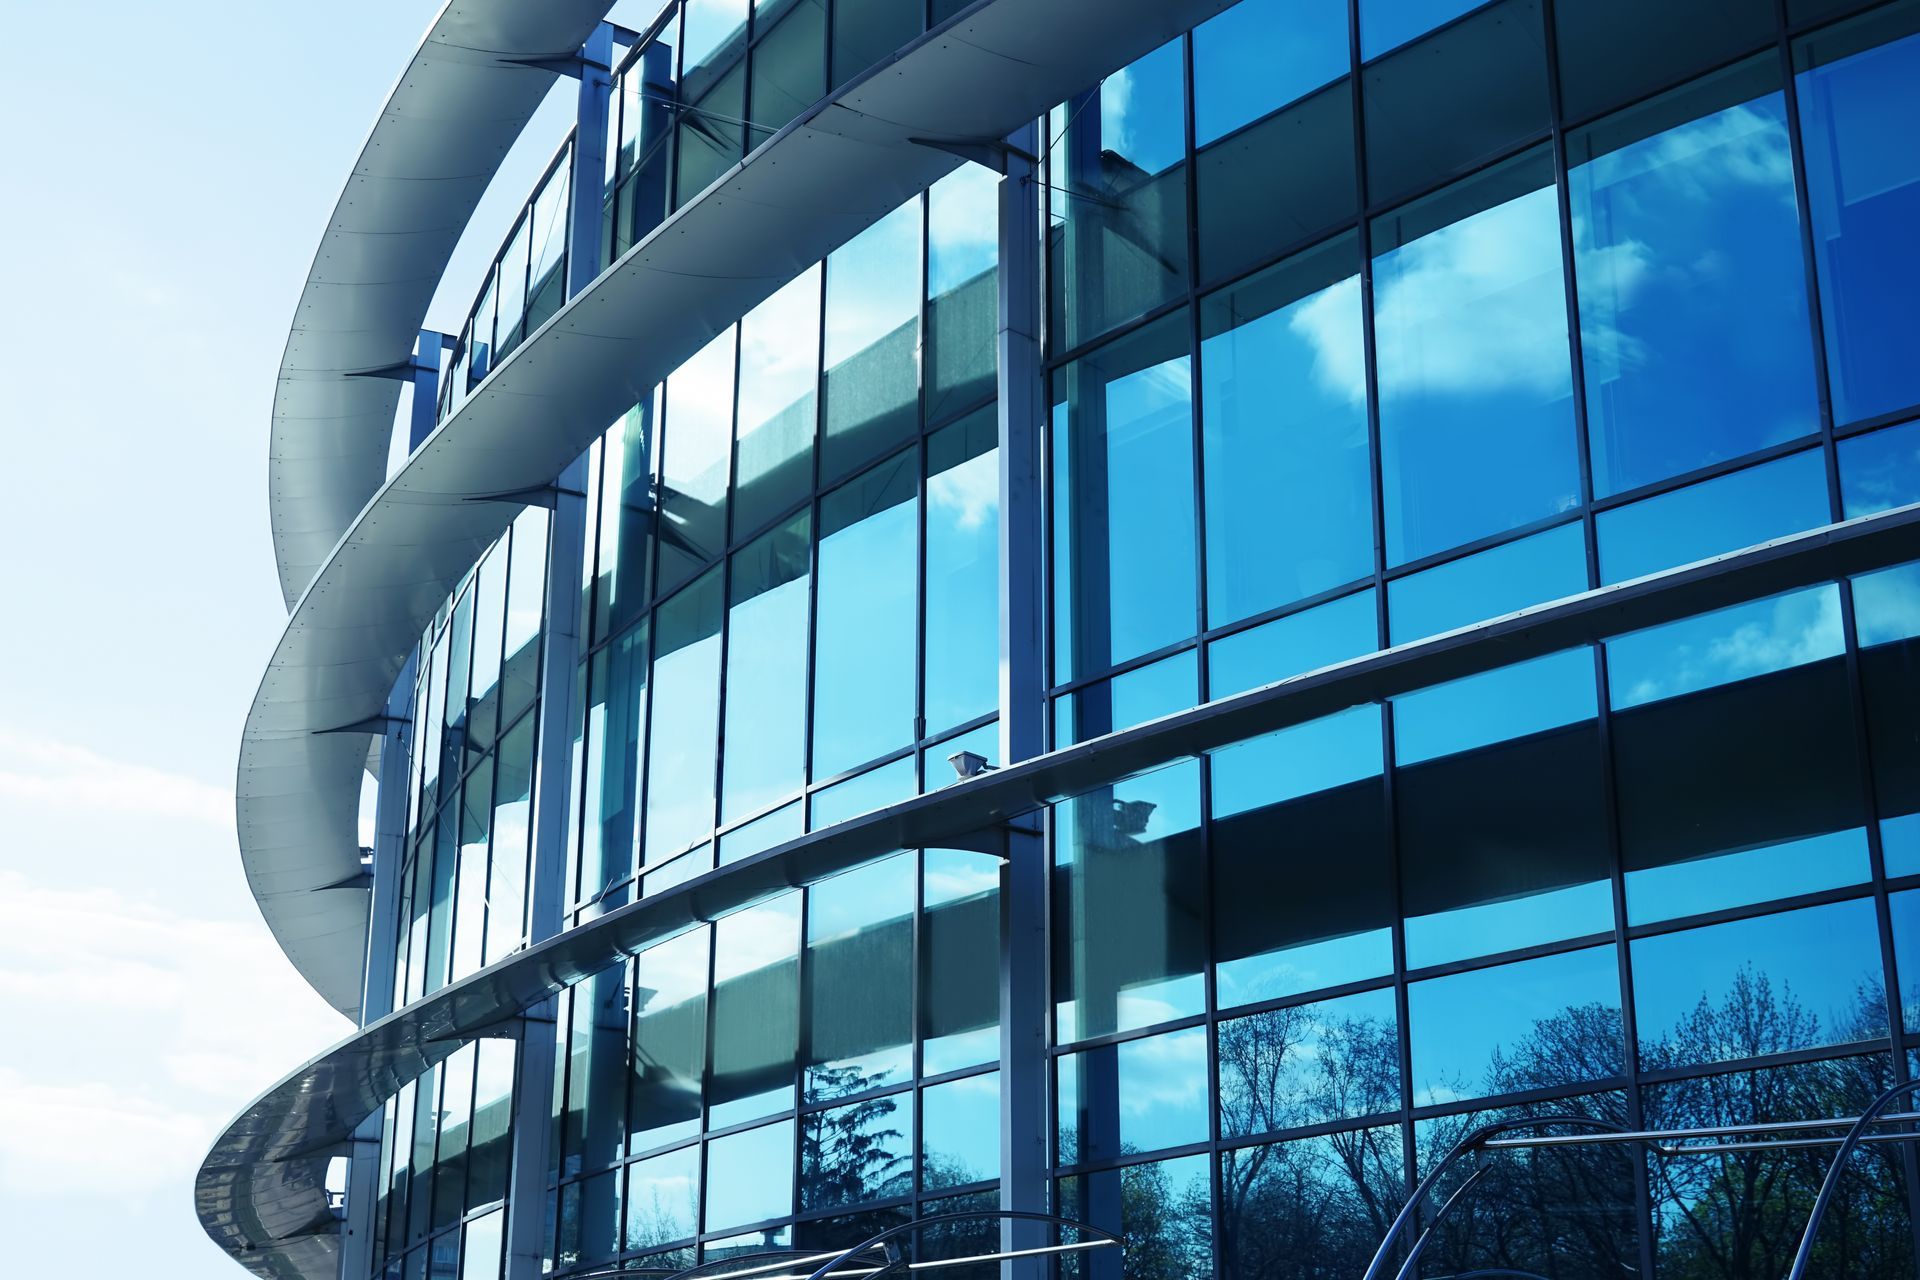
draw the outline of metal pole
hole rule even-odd
[[[563,931],[575,676],[583,639],[578,635],[579,593],[585,554],[587,464],[584,456],[575,459],[558,479],[549,534],[532,841],[529,937],[534,943]],[[546,1245],[547,1177],[552,1156],[550,1110],[555,1074],[557,1001],[549,997],[522,1015],[513,1110],[504,1271],[505,1280],[534,1280],[541,1275]],[[568,260],[568,293],[575,296],[589,285],[599,269],[599,221],[612,29],[603,22],[582,48],[574,154]]]
[[[454,341],[452,337],[433,330],[421,329],[412,361],[412,401],[409,422],[409,453],[416,451],[437,425],[439,383],[444,362],[444,354]]]
[[[407,719],[418,658],[416,651],[403,667],[386,704],[378,769],[366,960],[364,965],[360,1025],[369,1026],[392,1011],[400,889],[399,880],[406,834],[411,726]],[[340,1280],[366,1280],[371,1271],[374,1231],[373,1213],[379,1198],[380,1149],[385,1113],[381,1108],[365,1119],[353,1132],[340,1256]],[[431,416],[433,393],[429,388],[426,398]],[[420,394],[416,383],[416,422]]]
[[[1041,383],[1038,185],[1033,161],[1038,131],[1030,125],[1013,135],[998,198],[998,379],[1001,762],[1007,765],[1044,754],[1043,545],[1041,442],[1044,421]],[[1047,877],[1045,844],[1038,825],[1030,822],[1009,829],[1001,889],[1000,1027],[1001,1072],[1000,1207],[1010,1215],[1045,1211],[1047,1195]],[[1001,1260],[1001,1280],[1046,1280],[1046,1259],[1030,1251],[1048,1244],[1049,1222],[1009,1215],[1001,1219],[1002,1252],[1021,1255]]]

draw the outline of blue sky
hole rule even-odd
[[[0,22],[0,425],[7,470],[0,528],[0,962],[0,1275],[108,1276],[134,1259],[149,1280],[240,1274],[204,1238],[192,1216],[191,1176],[213,1135],[252,1095],[349,1029],[297,977],[271,942],[246,890],[235,848],[231,789],[242,718],[285,615],[275,585],[265,501],[268,426],[277,360],[318,236],[375,113],[438,6],[428,0],[339,0],[322,6],[212,0],[67,6],[5,0]],[[488,200],[428,320],[454,326],[509,218],[566,125],[553,99]]]

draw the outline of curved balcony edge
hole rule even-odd
[[[292,1073],[245,1108],[213,1145],[196,1178],[196,1202],[203,1228],[225,1251],[257,1274],[323,1280],[319,1259],[330,1257],[323,1176],[328,1157],[342,1152],[355,1128],[420,1073],[476,1038],[513,1035],[522,1010],[681,930],[903,848],[966,847],[992,853],[1005,824],[1052,802],[1127,775],[1359,705],[1682,618],[1920,557],[1920,503],[1812,530],[1613,586],[1604,587],[1316,670],[1002,768],[825,828],[617,909],[493,964],[366,1027]]]
[[[280,587],[290,610],[352,520],[383,480],[400,382],[364,373],[406,361],[456,245],[497,170],[555,79],[556,73],[508,60],[574,52],[611,7],[612,0],[558,0],[534,6],[503,0],[449,0],[436,17],[381,107],[326,224],[295,309],[275,388],[268,470],[269,510]]]
[[[980,0],[809,108],[651,232],[502,361],[359,511],[299,599],[252,703],[243,734],[236,787],[240,849],[253,893],[283,951],[322,996],[350,1016],[358,1011],[368,902],[364,888],[344,887],[359,871],[355,818],[366,739],[336,730],[377,717],[425,622],[519,509],[518,501],[474,501],[492,494],[521,494],[549,483],[601,430],[685,359],[791,278],[963,162],[945,146],[991,145],[1071,94],[1228,6],[1229,0]]]

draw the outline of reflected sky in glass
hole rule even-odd
[[[1797,209],[1783,95],[1776,91],[1621,146],[1617,135],[1694,108],[1691,102],[1668,99],[1570,139],[1570,191],[1595,494],[1617,493],[1812,433],[1819,427]]]
[[[1583,525],[1575,522],[1392,581],[1388,587],[1390,641],[1402,644],[1551,600],[1580,593],[1588,588]]]
[[[999,647],[998,622],[999,455],[995,446],[997,421],[989,410],[934,434],[928,442],[929,474],[926,487],[925,729],[931,734],[994,711],[998,705]],[[982,445],[985,450],[955,460]]]
[[[648,774],[645,860],[649,866],[704,840],[712,830],[716,766],[714,745],[718,741],[721,613],[720,571],[717,567],[657,611],[652,714],[647,762]]]
[[[1618,710],[1839,655],[1843,649],[1838,588],[1827,585],[1741,605],[1616,638],[1605,643],[1610,673],[1610,702]]]
[[[793,1121],[788,1120],[713,1140],[707,1147],[707,1173],[705,1195],[707,1228],[715,1229],[784,1216],[793,1211]]]
[[[1851,519],[1920,501],[1920,422],[1914,422],[1842,440],[1837,444],[1844,516]]]
[[[1830,510],[1823,454],[1817,448],[1597,514],[1595,519],[1602,583],[1607,584],[1628,580],[1828,523]]]
[[[1512,185],[1530,177],[1530,164],[1504,167],[1378,223],[1374,242],[1392,245],[1374,260],[1376,337],[1389,564],[1413,560],[1570,509],[1579,493],[1559,227],[1554,189],[1548,185],[1424,231],[1427,222],[1451,216],[1451,202],[1478,201],[1478,182]]]
[[[1369,60],[1477,7],[1481,0],[1358,0],[1362,57]]]
[[[922,1189],[930,1190],[996,1179],[1000,1168],[999,1135],[1000,1090],[998,1072],[991,1072],[924,1089],[922,1093]]]
[[[804,781],[805,647],[799,638],[806,634],[808,617],[809,518],[806,512],[734,556],[727,644],[727,696],[722,773],[721,821],[728,822],[757,811],[799,790]]]
[[[1414,1105],[1423,1106],[1531,1087],[1540,1073],[1532,1069],[1538,1062],[1561,1083],[1616,1075],[1624,1066],[1624,1048],[1619,1039],[1619,972],[1614,945],[1607,945],[1413,983],[1408,986]],[[1556,1058],[1553,1038],[1586,1021],[1611,1033],[1595,1041],[1607,1054],[1570,1063]]]
[[[1348,16],[1346,0],[1242,0],[1225,12],[1193,29],[1195,141],[1199,148],[1349,73]]]
[[[1372,652],[1378,647],[1375,596],[1371,587],[1337,600],[1275,620],[1211,643],[1209,650],[1210,697],[1220,698]]]
[[[1397,762],[1406,765],[1593,718],[1598,714],[1592,653],[1582,647],[1473,676],[1393,699]]]
[[[910,451],[874,469],[822,501],[818,575],[812,768],[815,779],[830,777],[909,743],[915,738],[918,545],[916,487],[917,453]]]
[[[1207,1028],[1195,1027],[1094,1049],[1060,1059],[1058,1108],[1062,1162],[1081,1162],[1202,1142],[1209,1137]]]

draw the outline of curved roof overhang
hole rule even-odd
[[[545,0],[537,5],[497,0],[459,0],[442,9],[387,98],[329,219],[300,297],[279,372],[273,408],[269,469],[270,519],[282,591],[290,609],[383,478],[401,383],[366,373],[406,362],[455,247],[498,168],[554,81],[554,73],[510,60],[575,54],[611,6],[612,0]]]
[[[807,110],[643,239],[512,353],[420,447],[360,512],[300,598],[248,714],[236,784],[241,853],[257,898],[284,951],[336,1008],[357,1012],[368,903],[364,888],[330,888],[358,872],[354,816],[367,739],[330,731],[375,718],[427,620],[520,507],[515,502],[472,500],[542,487],[666,374],[785,282],[962,163],[950,147],[990,146],[1070,95],[1226,6],[1228,0],[978,0],[974,5]]]
[[[1049,802],[1136,772],[1353,707],[1644,628],[1920,557],[1920,503],[1810,531],[1615,586],[1606,587],[1307,673],[988,773],[813,833],[621,908],[501,961],[384,1018],[293,1072],[243,1111],[214,1144],[197,1177],[196,1196],[203,1227],[239,1261],[264,1275],[323,1276],[301,1261],[316,1245],[303,1231],[327,1210],[321,1182],[328,1157],[340,1152],[355,1128],[412,1078],[475,1038],[512,1034],[518,1012],[687,927],[900,849],[933,846],[993,850],[1002,825]]]

